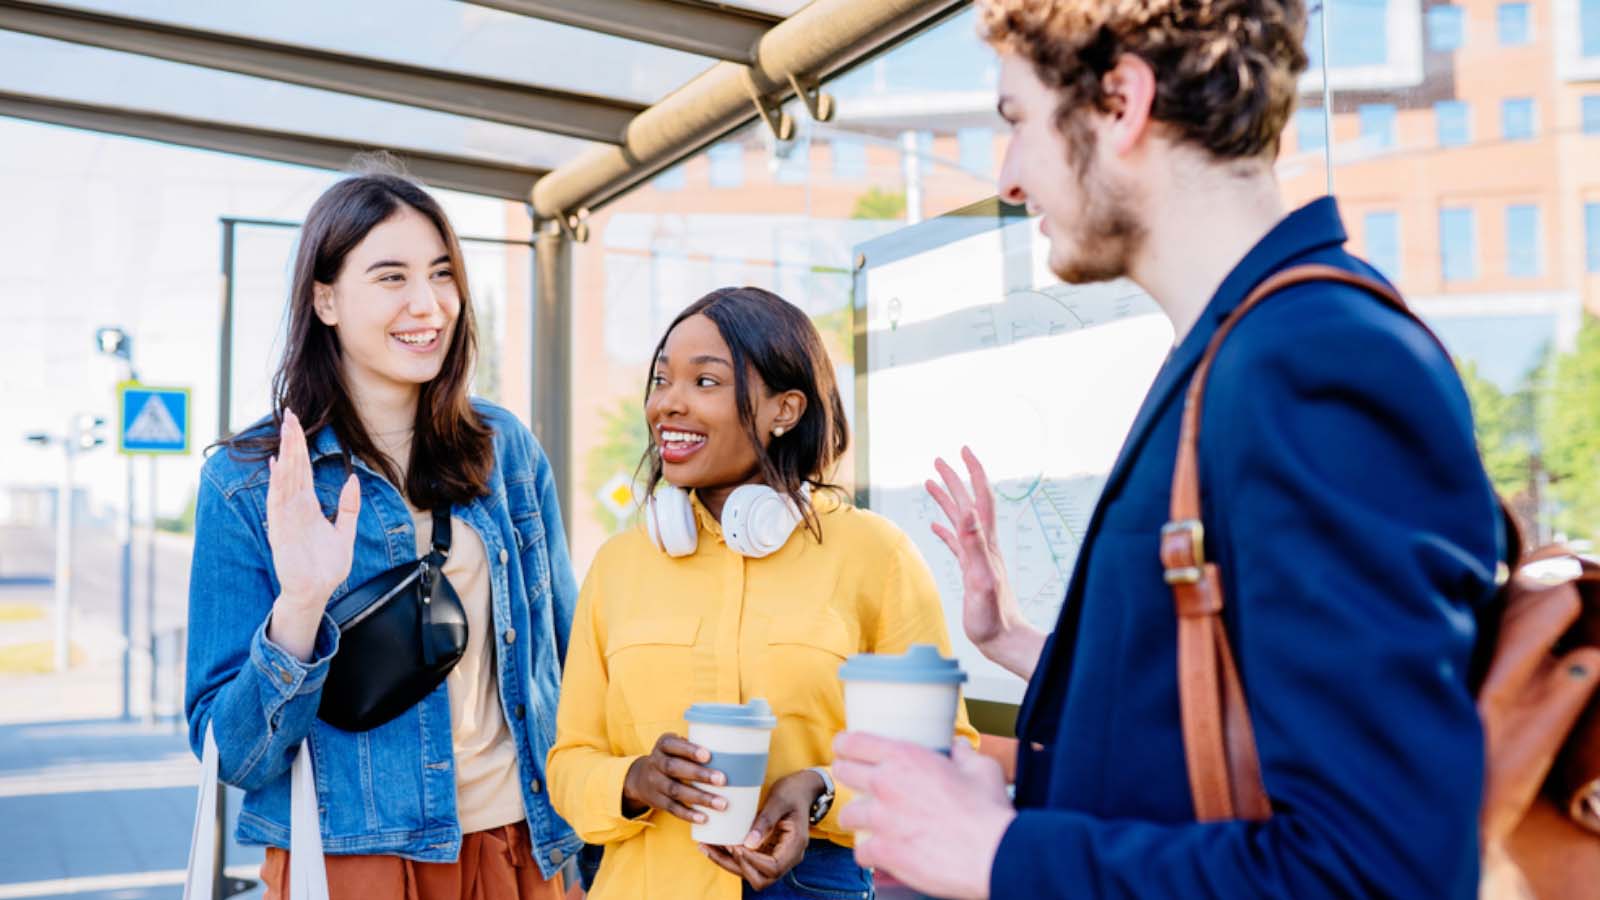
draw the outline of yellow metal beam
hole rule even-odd
[[[707,146],[759,116],[752,97],[761,97],[764,105],[793,96],[796,83],[805,86],[836,73],[967,4],[966,0],[817,0],[770,30],[759,42],[751,65],[721,62],[634,118],[627,127],[622,146],[593,148],[540,180],[531,196],[537,216],[561,219],[604,203],[655,172]]]

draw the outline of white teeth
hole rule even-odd
[[[399,333],[392,335],[398,340],[409,345],[422,346],[432,342],[438,335],[437,329],[433,331],[406,333],[403,334]]]
[[[699,443],[707,440],[704,436],[690,433],[667,430],[661,432],[662,441],[676,443]]]

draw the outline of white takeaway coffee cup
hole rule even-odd
[[[851,657],[840,667],[839,676],[844,686],[847,726],[850,731],[871,734],[912,743],[947,755],[951,749],[961,685],[968,679],[957,660],[943,657],[933,644],[913,645],[902,655],[858,654]]]
[[[692,825],[692,838],[701,843],[724,846],[743,843],[755,820],[766,771],[771,732],[777,721],[765,699],[755,698],[744,704],[694,704],[685,712],[689,741],[709,751],[712,759],[705,767],[724,773],[725,786],[696,785],[702,789],[727,800],[726,810],[696,808],[707,816],[706,823]]]

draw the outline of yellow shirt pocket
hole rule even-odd
[[[694,668],[694,649],[702,620],[697,616],[660,616],[633,618],[617,623],[608,636],[606,651],[609,692],[613,694],[612,708],[625,711],[623,718],[638,728],[642,748],[630,748],[631,752],[647,752],[661,731],[681,720],[692,692]]]
[[[783,714],[801,715],[817,723],[831,726],[843,722],[844,712],[842,687],[837,676],[843,662],[859,650],[846,621],[833,609],[825,607],[807,614],[774,616],[770,621],[764,670],[766,674],[765,692],[777,710]]]

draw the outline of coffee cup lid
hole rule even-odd
[[[739,727],[773,729],[776,725],[776,720],[767,701],[761,698],[754,698],[745,704],[696,703],[690,706],[685,714],[686,721],[694,723]]]
[[[933,644],[913,644],[903,655],[869,654],[856,654],[840,667],[839,677],[843,680],[928,684],[960,684],[968,679],[956,659],[943,657]]]

